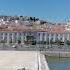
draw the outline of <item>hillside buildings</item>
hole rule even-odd
[[[27,19],[27,18],[23,20],[22,19],[22,15],[20,20],[17,16],[17,19],[13,19],[13,17],[10,21],[10,17],[6,17],[6,20],[4,17],[0,19],[0,42],[11,43],[18,43],[16,42],[21,41],[21,43],[25,43],[27,41],[32,41],[30,42],[35,41],[36,43],[45,42],[49,42],[51,40],[54,42],[58,40],[61,40],[63,42],[66,40],[70,40],[70,25],[66,24],[66,25],[61,23],[59,24],[52,24],[49,22],[41,21],[38,19],[35,20],[34,18],[34,22],[32,18],[31,19]]]

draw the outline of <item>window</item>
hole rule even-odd
[[[21,35],[21,33],[18,34]]]
[[[25,32],[24,35],[25,37]]]
[[[58,36],[58,34],[55,35]]]
[[[12,38],[11,34],[9,38],[12,39]]]
[[[46,35],[49,36],[49,34]]]
[[[3,39],[2,35],[1,38],[2,39]]]
[[[62,40],[62,37],[59,39]]]
[[[7,35],[7,33],[4,34]]]
[[[4,38],[5,39],[7,39],[6,35]]]
[[[29,35],[31,35],[31,32],[29,32]]]
[[[53,40],[53,38],[50,39]]]
[[[0,34],[3,35],[3,33]]]
[[[12,36],[12,33],[10,33],[10,36]]]
[[[52,37],[54,34],[51,34]]]
[[[40,37],[40,32],[39,35]]]
[[[17,35],[17,33],[14,34]]]
[[[45,33],[43,33],[43,36],[45,36]]]
[[[19,37],[18,40],[21,40],[21,37]]]
[[[59,35],[62,37],[62,34]]]
[[[55,40],[57,41],[58,39],[56,36]]]

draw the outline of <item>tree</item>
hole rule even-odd
[[[64,42],[60,40],[57,40],[56,43],[59,47],[57,48],[62,48],[62,45],[64,45]]]
[[[31,16],[30,18],[31,22],[33,19]]]
[[[68,45],[70,45],[70,41],[68,40],[67,40],[64,42]]]
[[[22,43],[20,42],[22,41],[18,40],[18,44]]]
[[[54,45],[54,42],[52,38],[50,41],[51,46],[53,43]]]
[[[36,21],[40,20],[38,19],[40,18],[36,18]]]
[[[36,20],[35,16],[33,20],[34,20],[35,23]]]
[[[11,38],[10,43],[12,43],[12,39]]]
[[[49,39],[47,39],[46,44],[49,45]]]
[[[1,40],[0,42],[3,43],[5,43],[5,40]]]

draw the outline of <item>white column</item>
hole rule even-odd
[[[9,37],[9,33],[7,33],[7,42],[9,45],[10,38]]]
[[[22,32],[21,34],[21,43],[25,42],[24,41],[24,37]]]
[[[69,42],[70,40],[70,32],[69,34]]]
[[[53,40],[55,43],[56,34],[54,32]]]
[[[25,33],[25,37],[24,35],[25,41],[27,41],[26,36],[27,38],[27,33]]]
[[[49,44],[50,46],[51,35],[49,32]]]
[[[58,38],[60,41],[60,34],[58,34]]]
[[[67,35],[67,40],[69,40],[69,32]]]
[[[37,40],[38,43],[40,40],[40,35],[39,34],[41,33],[38,33],[36,38]]]
[[[47,43],[48,36],[46,32],[46,41]]]
[[[1,41],[1,31],[0,33],[0,43]]]
[[[3,33],[3,41],[5,37],[5,33]]]
[[[42,37],[43,33],[40,33],[40,41],[42,41]]]
[[[50,33],[49,36],[49,44],[50,46],[51,35]]]
[[[14,42],[14,33],[12,33],[12,42]]]
[[[46,32],[44,36],[44,41],[48,40],[47,39],[46,34],[47,36]]]
[[[17,31],[16,38],[16,44],[19,38],[19,33]]]
[[[65,38],[63,33],[62,38],[63,43],[65,39]]]
[[[49,35],[49,40],[51,40],[51,32]]]

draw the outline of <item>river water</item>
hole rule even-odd
[[[53,57],[47,57],[47,60],[50,70],[70,70],[70,58],[65,58]]]

